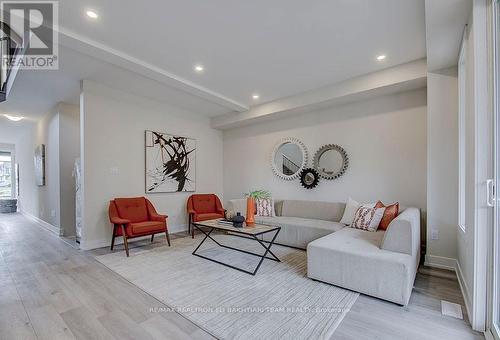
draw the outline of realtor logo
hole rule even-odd
[[[2,28],[3,34],[9,36],[11,39],[6,49],[2,43],[2,65],[6,64],[10,67],[18,67],[22,69],[51,70],[58,69],[58,1],[0,1]],[[22,56],[17,55],[21,50]],[[1,38],[5,41],[5,36]]]

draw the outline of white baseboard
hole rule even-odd
[[[491,331],[492,330],[486,330],[484,333],[485,339],[488,340],[495,340],[495,339]]]
[[[426,255],[424,265],[430,267],[454,271],[456,270],[456,266],[457,262],[456,259],[431,255]]]
[[[53,225],[33,215],[21,210],[21,214],[25,216],[25,217],[41,226],[59,236],[63,236],[61,234],[61,228]]]
[[[108,240],[106,239],[102,240],[100,240],[88,241],[80,240],[80,249],[83,250],[89,250],[101,248],[106,247],[110,247],[111,241],[111,239]],[[150,239],[151,236],[145,236],[143,237],[138,237],[133,239],[129,239],[129,243],[131,243],[135,241]],[[122,237],[118,237],[116,238],[115,239],[115,245],[120,245],[124,243],[123,239]]]
[[[105,247],[109,247],[111,243],[111,235],[109,239],[102,239],[98,240],[86,241],[83,238],[80,242],[80,249],[85,250],[89,250],[101,248]],[[169,234],[177,233],[180,232],[187,231],[187,225],[178,225],[176,226],[168,226]],[[143,237],[133,238],[130,242],[149,239],[151,236],[145,236]],[[115,245],[123,244],[123,237],[119,237],[115,239]]]
[[[470,321],[471,318],[471,301],[470,297],[469,289],[465,280],[462,270],[458,261],[456,261],[456,265],[455,269],[462,294],[465,303],[467,314]]]
[[[465,303],[466,309],[469,318],[470,320],[471,314],[471,303],[469,290],[462,271],[460,266],[457,260],[452,258],[443,257],[430,255],[425,255],[425,265],[430,267],[448,270],[453,271],[456,273],[459,284],[463,298]]]

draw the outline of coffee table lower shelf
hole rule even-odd
[[[193,255],[219,264],[254,276],[258,271],[264,260],[265,259],[281,262],[277,256],[270,250],[277,236],[281,229],[280,227],[273,227],[270,229],[256,234],[238,230],[238,228],[232,228],[229,230],[225,227],[219,227],[206,223],[193,223],[193,226],[206,236],[203,239],[192,253]],[[251,271],[228,264],[206,256],[196,253],[207,239],[209,239],[216,243],[220,247],[229,249],[251,255],[260,258],[259,262],[253,271]],[[211,235],[214,230],[227,231],[245,236],[246,239],[257,241],[266,251],[262,254],[255,253],[222,244],[213,238]],[[269,241],[267,247],[264,242],[258,239],[258,236],[271,232],[275,233],[271,241]],[[207,232],[201,228],[209,228],[209,232]],[[268,254],[273,256],[269,258]]]

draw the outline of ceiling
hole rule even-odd
[[[117,0],[60,0],[60,25],[69,31],[155,66],[248,106],[256,104],[252,97],[252,93],[260,93],[260,103],[299,93],[380,69],[426,57],[425,34],[424,0],[325,0],[321,1],[281,0],[272,1],[262,0],[244,1],[222,0],[201,1],[197,0],[144,0],[140,2]],[[99,19],[91,20],[84,15],[86,9],[94,9],[99,15]],[[202,75],[194,72],[193,66],[199,62],[206,68]],[[385,54],[389,57],[382,63],[376,61],[375,56]]]
[[[166,85],[104,61],[61,46],[59,53],[60,63],[58,71],[46,71],[20,70],[7,101],[0,104],[0,113],[19,115],[35,119],[39,118],[54,108],[57,103],[64,102],[79,105],[80,79],[90,79],[105,85],[161,101],[167,100],[171,104],[208,116],[230,112],[225,108]]]
[[[451,67],[457,65],[458,56],[464,30],[472,9],[472,0],[425,0],[426,34],[427,56],[428,70],[432,72],[438,70]]]
[[[316,89],[358,76],[426,57],[426,37],[424,0],[329,0],[318,1],[286,0],[265,1],[195,0],[144,0],[140,2],[119,0],[59,0],[60,32],[60,69],[56,71],[20,71],[7,102],[0,104],[0,112],[22,115],[35,119],[46,113],[60,101],[78,103],[81,79],[87,79],[169,103],[208,117],[213,117],[235,111],[245,111],[261,104]],[[99,14],[98,20],[91,20],[84,14],[90,8]],[[198,74],[193,68],[196,63],[205,66],[204,72]],[[387,54],[387,59],[381,62],[376,60],[376,55]],[[258,100],[251,99],[254,93],[261,95]]]

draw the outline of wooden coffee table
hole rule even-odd
[[[246,226],[242,228],[237,228],[230,225],[221,224],[219,223],[220,219],[206,221],[193,223],[193,226],[205,235],[203,239],[193,252],[192,254],[199,257],[251,275],[255,275],[259,269],[264,259],[267,259],[280,262],[277,256],[270,250],[277,236],[281,229],[279,226],[271,226],[260,224],[256,224],[252,226]],[[207,239],[210,239],[219,246],[225,248],[259,257],[260,259],[254,271],[250,271],[198,254],[197,251]],[[236,248],[222,244],[210,236],[212,232],[217,231],[230,232],[242,237],[258,242],[265,250],[264,254],[259,254]],[[258,239],[258,236],[274,232],[274,235],[271,241],[267,245],[262,241]],[[208,232],[207,232],[201,228],[209,228]],[[273,257],[267,257],[268,254]]]

